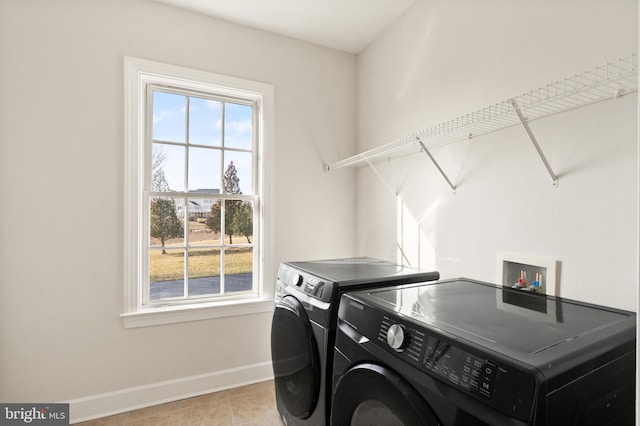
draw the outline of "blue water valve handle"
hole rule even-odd
[[[540,282],[536,280],[537,281],[533,281],[532,285],[537,288],[540,287]]]

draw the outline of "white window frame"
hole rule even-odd
[[[124,311],[121,315],[127,328],[267,312],[273,310],[274,279],[270,279],[272,261],[271,257],[272,249],[271,220],[272,156],[274,92],[273,85],[257,82],[126,56],[124,62],[124,131],[124,282]],[[148,210],[143,206],[145,198],[146,163],[149,152],[146,142],[146,88],[150,85],[178,86],[222,96],[237,97],[254,100],[259,110],[256,128],[259,140],[255,155],[256,163],[258,204],[259,237],[255,247],[258,273],[258,292],[243,297],[195,302],[158,307],[145,307],[143,293],[148,276],[147,266],[148,258]]]

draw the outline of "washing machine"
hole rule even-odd
[[[454,279],[353,292],[342,295],[339,309],[334,361],[334,390],[331,419],[332,426],[437,426],[526,426],[593,426],[634,425],[635,397],[636,313],[507,288],[468,279]]]
[[[436,272],[426,272],[370,258],[350,258],[314,261],[288,262],[280,265],[277,278],[276,305],[273,317],[271,337],[271,346],[277,406],[285,425],[328,426],[331,403],[333,353],[340,295],[353,290],[409,283],[437,280],[440,275]]]

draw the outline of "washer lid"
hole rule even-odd
[[[635,313],[577,302],[571,300],[528,293],[470,280],[459,279],[356,292],[350,294],[365,303],[412,318],[416,322],[436,328],[514,358],[534,362],[539,353],[543,359],[546,352],[565,353],[574,350],[592,337],[597,333],[599,339],[624,329],[635,329]]]

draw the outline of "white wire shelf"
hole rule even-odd
[[[469,139],[517,125],[524,125],[555,183],[556,177],[544,157],[526,123],[531,121],[632,93],[637,92],[638,88],[637,74],[638,60],[637,53],[614,61],[582,73],[550,84],[496,104],[436,125],[404,137],[392,142],[363,152],[326,166],[329,171],[347,167],[354,167],[369,164],[374,160],[389,159],[404,155],[425,151],[445,145]],[[455,187],[449,181],[431,155],[429,156],[455,192]]]

